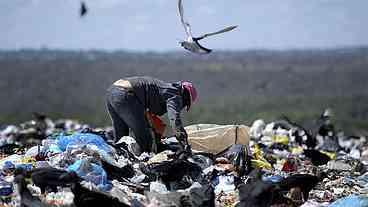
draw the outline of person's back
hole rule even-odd
[[[153,113],[160,116],[166,113],[167,109],[166,104],[167,100],[181,93],[181,88],[180,83],[167,83],[163,81],[150,77],[130,77],[125,79],[129,81],[131,84],[135,93],[135,94],[144,106],[147,109]]]

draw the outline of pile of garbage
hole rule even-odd
[[[116,143],[111,142],[111,128],[91,128],[87,125],[70,120],[61,120],[53,121],[45,116],[36,114],[34,120],[18,125],[0,126],[0,184],[1,206],[135,206],[139,207],[174,206],[237,206],[241,207],[268,206],[280,207],[285,206],[319,207],[368,206],[368,145],[366,137],[346,136],[342,133],[337,133],[331,121],[331,115],[324,112],[317,131],[313,132],[291,121],[286,117],[267,124],[262,120],[256,120],[250,128],[243,125],[227,125],[199,124],[186,127],[192,152],[183,151],[175,137],[167,137],[161,140],[162,145],[157,153],[141,153],[138,145],[132,137],[123,137]]]

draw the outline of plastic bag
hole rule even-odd
[[[15,154],[11,155],[5,158],[0,161],[0,169],[3,169],[6,162],[10,161],[11,162],[16,165],[17,164],[21,163],[21,161],[23,157],[23,156]]]
[[[93,145],[104,151],[108,153],[112,153],[113,149],[107,144],[103,138],[95,134],[87,133],[75,133],[75,134],[67,136],[61,135],[57,137],[57,144],[60,149],[60,150],[65,151],[69,145],[74,145],[82,144],[87,145]]]
[[[328,206],[330,207],[367,207],[368,205],[368,197],[366,196],[362,196],[352,195],[338,200]]]
[[[13,184],[5,181],[0,178],[0,196],[8,196],[12,194],[13,192]]]
[[[254,168],[264,169],[271,170],[272,168],[271,164],[265,161],[261,160],[256,160],[252,159],[251,162],[251,166]]]
[[[246,146],[238,144],[234,144],[226,150],[218,155],[226,158],[230,161],[233,166],[235,166],[236,172],[240,175],[238,176],[243,176],[249,169],[250,165],[248,157],[248,151],[246,147]]]
[[[144,192],[150,202],[156,201],[157,206],[215,206],[215,197],[213,188],[209,185],[200,185],[199,183],[195,182],[188,188],[182,191],[170,191],[166,193],[150,192]]]
[[[223,151],[229,147],[234,144],[238,144],[249,145],[249,127],[242,125],[226,125],[204,124],[199,124],[197,125],[193,125],[185,127],[188,135],[188,140],[193,150],[202,151],[216,154]]]
[[[272,165],[263,157],[263,154],[259,146],[257,145],[254,146],[253,155],[254,159],[251,160],[251,166],[254,168],[261,168],[270,170],[272,169]]]
[[[54,206],[72,206],[73,204],[73,202],[74,196],[72,192],[67,192],[64,191],[60,192],[56,192],[58,193],[51,192],[47,194],[45,200],[47,204]]]
[[[43,147],[41,146],[34,146],[30,148],[26,151],[25,156],[34,157],[36,157],[42,150],[43,152]]]
[[[156,192],[161,194],[169,192],[164,184],[163,184],[159,182],[151,182],[150,185],[150,192]]]
[[[250,129],[250,136],[255,139],[259,139],[262,135],[263,130],[265,129],[266,125],[264,121],[265,120],[260,119],[255,121],[254,121]]]
[[[274,143],[279,143],[284,145],[288,145],[289,141],[289,139],[287,135],[276,135],[272,136],[272,139]]]
[[[140,147],[134,138],[129,136],[123,136],[116,144],[117,146],[125,144],[125,149],[128,150],[128,153],[132,154],[133,157],[137,156],[141,154],[141,150]]]
[[[57,143],[57,140],[51,139],[46,139],[42,141],[42,153],[48,154],[46,153],[57,154],[62,152],[62,150],[58,147]]]
[[[87,181],[91,182],[96,185],[99,189],[102,189],[107,190],[107,188],[109,184],[107,179],[107,175],[104,169],[100,166],[96,164],[94,164],[87,160],[78,160],[72,165],[67,168],[67,171],[73,171],[77,173],[79,177],[80,177]]]
[[[9,161],[5,161],[3,167],[3,171],[5,172],[9,172],[15,169],[15,164],[13,162]]]
[[[95,134],[85,133],[75,133],[75,134],[68,136],[61,135],[57,137],[57,144],[60,150],[65,151],[69,148],[80,148],[84,147],[97,152],[101,157],[103,159],[111,164],[115,164],[114,159],[115,154],[115,150],[109,145],[107,144],[103,138]]]
[[[226,193],[233,192],[235,189],[234,180],[234,176],[227,176],[223,175],[218,177],[218,183],[215,188],[215,194],[220,194],[221,192]]]
[[[191,156],[188,160],[196,164],[202,168],[202,170],[203,170],[213,165],[213,161],[208,157],[204,155],[199,154],[195,154]]]
[[[249,179],[247,183],[245,184],[238,185],[239,193],[240,206],[245,207],[262,207],[271,206],[272,201],[273,197],[273,190],[271,190],[275,187],[270,183],[262,181],[260,177],[259,179],[257,174],[256,177]]]
[[[266,176],[262,177],[262,180],[266,182],[274,183],[278,183],[285,178],[281,177],[283,176],[277,175],[272,175],[270,176]]]

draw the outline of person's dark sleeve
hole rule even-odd
[[[167,100],[167,106],[168,116],[170,123],[171,126],[175,133],[175,135],[179,142],[183,144],[183,145],[187,145],[187,134],[183,126],[181,118],[181,109],[183,108],[182,97],[177,95],[176,95]]]
[[[183,125],[181,119],[181,109],[183,108],[182,105],[182,100],[181,96],[175,95],[167,100],[167,108],[168,116],[172,129],[183,128]]]

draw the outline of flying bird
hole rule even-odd
[[[181,41],[179,43],[182,47],[194,53],[201,54],[207,54],[211,52],[213,50],[203,47],[199,42],[199,40],[201,40],[210,36],[211,36],[223,33],[228,32],[236,28],[237,28],[237,26],[233,26],[227,27],[219,31],[211,33],[208,33],[198,37],[193,37],[190,24],[186,21],[184,19],[184,11],[182,3],[182,0],[178,0],[178,5],[179,13],[182,25],[183,25],[187,36],[187,40]]]
[[[88,10],[86,5],[82,0],[80,10],[80,17],[82,17],[86,15]]]

